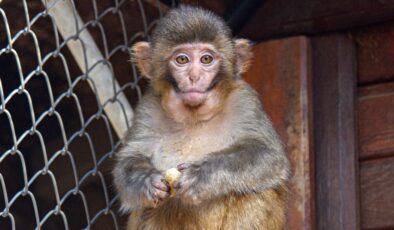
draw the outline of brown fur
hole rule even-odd
[[[205,203],[199,206],[184,206],[180,200],[169,200],[157,209],[148,209],[134,213],[129,217],[128,230],[144,229],[145,230],[199,230],[204,229],[211,230],[235,230],[244,229],[279,230],[284,229],[284,215],[286,190],[284,186],[273,189],[269,189],[262,193],[250,195],[230,195],[214,201]]]

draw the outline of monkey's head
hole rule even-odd
[[[200,8],[186,6],[182,6],[168,12],[166,16],[159,21],[153,34],[151,43],[145,42],[138,42],[132,47],[133,59],[142,74],[151,79],[154,91],[162,98],[162,105],[164,109],[173,113],[178,109],[204,113],[211,113],[219,109],[233,86],[234,80],[239,78],[241,74],[247,70],[251,57],[250,42],[244,39],[233,39],[229,28],[222,19],[211,12]]]

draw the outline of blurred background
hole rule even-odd
[[[394,229],[394,2],[386,0],[351,0],[339,1],[305,0],[288,1],[284,0],[182,0],[1,0],[0,8],[0,229],[123,229],[126,217],[119,215],[117,199],[110,174],[113,154],[126,130],[131,127],[132,112],[146,88],[148,82],[140,76],[130,60],[129,47],[136,41],[147,40],[158,19],[173,7],[183,4],[193,4],[211,10],[224,18],[232,29],[234,36],[250,39],[254,44],[255,57],[252,67],[244,77],[260,94],[263,104],[285,144],[292,163],[291,195],[288,202],[287,229]]]

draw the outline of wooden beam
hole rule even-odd
[[[92,81],[88,81],[94,92],[97,96],[101,104],[101,105],[115,98],[115,91],[121,90],[118,83],[109,67],[103,63],[96,64],[106,60],[91,35],[86,28],[78,33],[78,29],[84,25],[83,21],[75,10],[71,2],[69,1],[61,1],[50,0],[42,2],[52,6],[48,13],[54,17],[57,28],[65,41],[78,34],[78,39],[72,39],[67,42],[67,45],[76,62],[83,73],[88,74]],[[116,101],[107,103],[104,107],[104,110],[110,121],[118,137],[122,138],[126,132],[128,127],[126,124],[130,125],[133,115],[133,111],[129,102],[123,92],[121,92],[116,95]]]
[[[309,35],[327,32],[342,30],[394,20],[394,1],[388,1],[353,0],[337,1],[315,0],[292,1],[283,0],[278,0],[274,1],[266,1],[261,5],[259,9],[242,31],[240,35],[258,41],[275,38],[305,34]]]
[[[312,149],[312,114],[310,45],[308,38],[303,37],[294,38],[260,43],[254,47],[255,58],[250,70],[244,77],[260,94],[266,111],[273,122],[286,147],[292,166],[292,177],[289,184],[290,190],[290,195],[288,199],[287,229],[301,229],[306,230],[315,229],[314,204],[314,162]]]
[[[317,229],[355,230],[359,229],[358,171],[358,159],[356,150],[355,113],[355,87],[356,83],[355,54],[354,42],[347,36],[343,35],[331,35],[312,39],[313,63],[314,126],[316,175],[316,187]]]
[[[358,82],[359,85],[365,85],[380,82],[385,82],[394,80],[394,22],[384,24],[362,29],[354,33],[354,37],[357,44]]]

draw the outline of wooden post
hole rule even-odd
[[[251,84],[260,94],[264,107],[285,145],[292,167],[292,176],[289,184],[290,190],[290,194],[288,198],[287,229],[311,230],[315,228],[314,205],[314,168],[312,128],[311,70],[310,45],[309,40],[305,37],[295,37],[293,38],[260,43],[254,47],[254,53],[255,57],[250,70],[244,76],[245,80]]]
[[[86,74],[89,69],[94,65],[101,61],[105,60],[93,38],[86,28],[78,34],[78,39],[68,41],[67,45],[74,58],[82,72]],[[42,0],[49,6],[51,5],[49,12],[53,17],[60,33],[65,40],[77,34],[78,28],[82,27],[84,24],[82,20],[73,7],[71,1]],[[114,90],[119,91],[119,86],[110,69],[107,65],[99,63],[88,74],[91,79],[93,80],[94,84],[90,84],[97,95],[101,104],[114,98],[115,94]],[[117,134],[121,139],[127,130],[127,122],[131,122],[133,115],[132,107],[130,105],[125,95],[121,91],[116,97],[116,101],[106,104],[104,110]]]
[[[317,229],[355,230],[359,229],[358,171],[358,161],[356,149],[355,114],[355,92],[356,84],[355,51],[352,39],[344,35],[331,35],[312,39],[313,61],[313,85],[314,107],[314,125],[316,176],[316,193]]]

